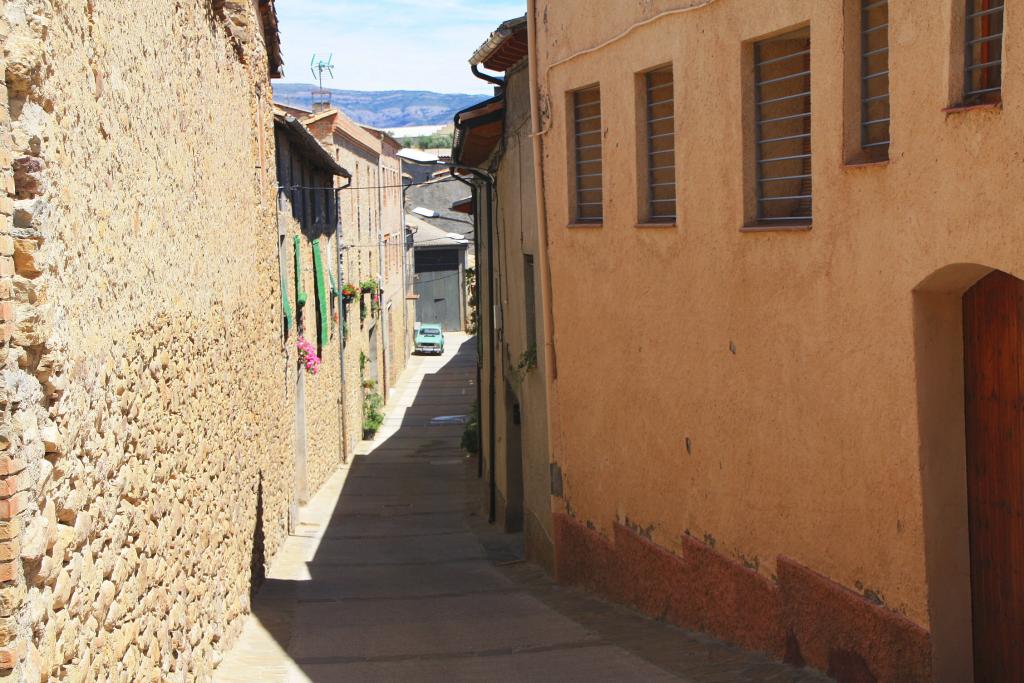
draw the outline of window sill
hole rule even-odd
[[[776,224],[756,224],[746,225],[740,228],[740,233],[777,232],[809,232],[812,228],[812,223],[806,223]]]
[[[641,222],[634,225],[634,229],[641,229],[645,230],[650,229],[674,229],[678,227],[675,221],[669,222]]]
[[[961,104],[943,108],[942,112],[948,115],[963,113],[974,111],[997,111],[1002,110],[1002,101],[998,102],[986,103],[967,105]]]
[[[863,161],[851,161],[844,164],[844,168],[853,170],[856,169],[884,168],[890,165],[890,159],[883,159],[885,160]]]
[[[572,222],[567,225],[568,228],[575,229],[584,229],[603,228],[603,222]]]

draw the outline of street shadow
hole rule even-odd
[[[468,518],[479,517],[481,502],[475,457],[468,457],[461,447],[461,436],[476,397],[477,358],[475,337],[464,337],[461,343],[448,337],[449,350],[443,356],[419,360],[432,366],[417,387],[403,387],[393,399],[384,425],[373,443],[364,442],[357,451],[314,555],[305,563],[308,576],[303,579],[266,577],[252,601],[253,613],[310,682],[337,682],[339,667],[355,680],[380,679],[378,670],[365,671],[362,667],[401,666],[410,651],[429,656],[436,643],[428,625],[438,617],[427,613],[418,625],[399,616],[410,600],[500,588],[488,573],[490,562],[470,528]],[[411,400],[402,391],[416,391]]]

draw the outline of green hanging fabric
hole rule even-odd
[[[314,282],[317,301],[318,325],[318,344],[321,350],[329,345],[329,332],[330,328],[328,308],[327,289],[325,278],[319,239],[314,239],[312,243],[314,272]]]
[[[288,337],[293,321],[293,312],[288,295],[287,289],[286,278],[282,271],[280,279],[282,303],[285,326],[285,337]]]
[[[295,282],[296,300],[297,308],[303,307],[308,299],[304,289],[302,276],[300,242],[300,237],[297,235],[293,237],[294,257]]]

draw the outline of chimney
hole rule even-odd
[[[312,113],[318,113],[331,108],[331,98],[332,94],[329,89],[320,88],[312,90]]]

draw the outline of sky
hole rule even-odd
[[[468,62],[471,55],[502,22],[525,13],[526,0],[289,0],[276,3],[285,64],[283,82],[298,83],[315,82],[309,68],[313,54],[326,56],[333,53],[335,79],[324,78],[324,86],[339,89],[364,90],[428,90],[445,93],[491,94],[492,86],[472,76]]]

